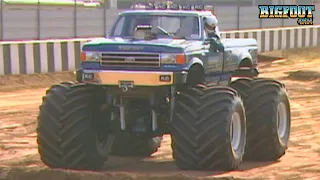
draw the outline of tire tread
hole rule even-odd
[[[276,160],[285,155],[286,147],[280,146],[275,139],[277,135],[277,128],[271,124],[270,119],[270,112],[265,110],[273,110],[276,105],[279,92],[286,92],[286,88],[284,84],[276,80],[268,78],[261,78],[251,79],[241,79],[237,80],[231,84],[231,87],[234,87],[240,94],[243,97],[246,110],[247,122],[247,144],[244,159],[251,161],[269,161]]]
[[[230,157],[230,152],[228,146],[229,144],[230,146],[229,131],[224,129],[226,124],[226,114],[231,113],[231,106],[238,94],[234,89],[228,87],[218,86],[210,86],[208,87],[202,85],[196,86],[181,92],[177,97],[177,103],[172,124],[172,142],[173,156],[178,167],[187,170],[228,170],[235,169],[239,166],[240,162],[234,162]],[[215,117],[214,121],[211,120]]]
[[[96,152],[95,139],[93,139],[92,118],[92,114],[88,113],[89,102],[91,102],[94,97],[94,88],[85,84],[77,84],[69,82],[65,82],[54,86],[47,90],[46,94],[43,99],[43,103],[40,107],[40,112],[38,118],[37,137],[38,149],[41,159],[47,166],[55,168],[78,169],[95,170],[101,168],[104,163],[104,159]]]

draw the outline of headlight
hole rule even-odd
[[[176,55],[174,54],[160,54],[160,57],[161,63],[166,64],[175,64],[176,62]]]
[[[184,64],[186,63],[186,59],[185,54],[160,54],[160,59],[162,64]]]
[[[97,52],[88,52],[82,51],[80,57],[82,62],[83,61],[98,62],[100,60],[101,54]]]

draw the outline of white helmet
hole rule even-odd
[[[217,18],[213,15],[208,17],[205,19],[205,30],[209,33],[215,32],[216,27],[218,23],[218,22]]]

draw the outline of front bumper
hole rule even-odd
[[[119,86],[123,82],[133,82],[134,86],[164,86],[178,84],[182,84],[186,83],[187,77],[187,72],[175,72],[153,71],[132,71],[110,70],[86,70],[80,69],[76,71],[76,78],[78,82],[82,82],[87,83],[101,85],[115,85]]]

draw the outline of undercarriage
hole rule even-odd
[[[54,168],[63,168],[83,170],[96,170],[102,168],[109,155],[124,156],[139,156],[148,157],[157,151],[160,146],[163,135],[168,133],[171,137],[172,156],[178,168],[188,170],[233,170],[238,168],[244,159],[264,161],[277,160],[285,154],[290,134],[290,105],[285,86],[276,80],[264,78],[248,78],[234,80],[227,85],[210,84],[152,86],[134,86],[132,82],[122,81],[117,85],[104,86],[91,83],[77,83],[65,82],[51,87],[44,98],[41,106],[38,121],[38,139],[39,151],[42,161],[48,166]]]

